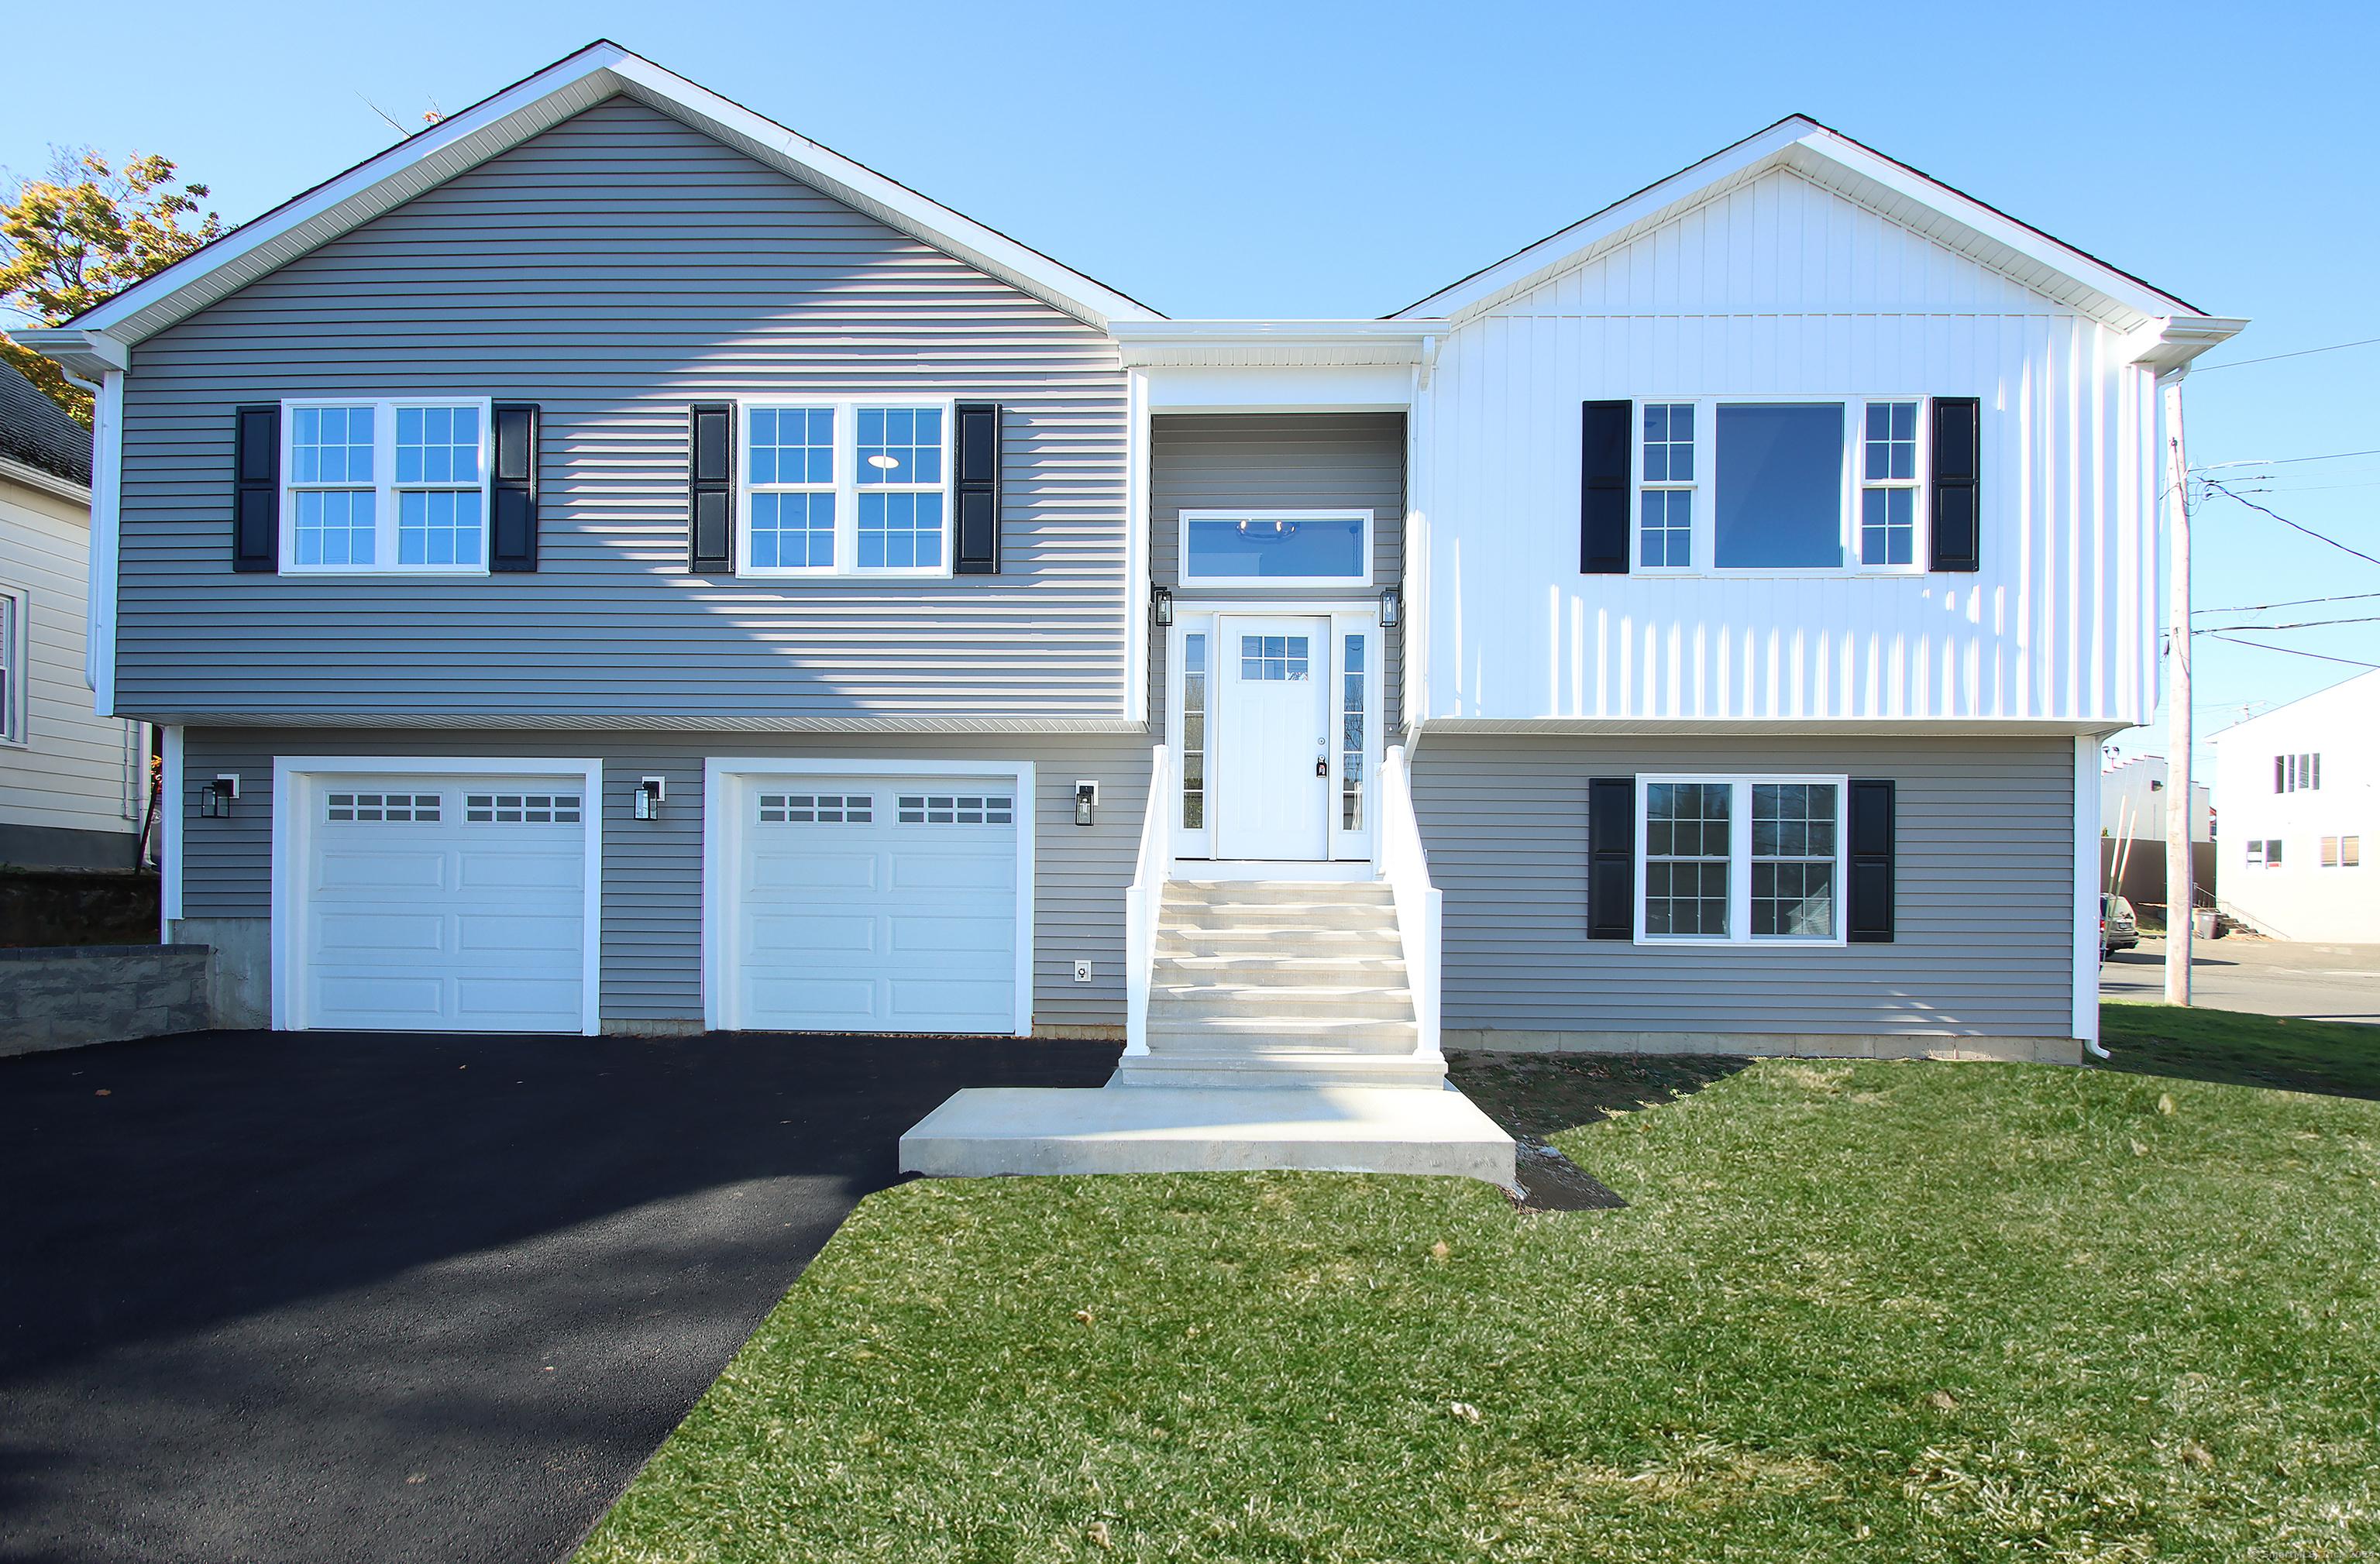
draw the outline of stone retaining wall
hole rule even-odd
[[[202,944],[0,948],[0,1055],[18,1054],[208,1028],[211,1023],[207,987],[210,948]]]

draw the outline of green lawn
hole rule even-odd
[[[914,1182],[868,1198],[586,1545],[581,1561],[1245,1559],[1255,1560],[2344,1559],[2380,1553],[2380,1104],[2048,1066],[1768,1061],[1682,1099],[1559,1135],[1569,1155],[1634,1204],[1627,1210],[1521,1217],[1496,1190],[1462,1181],[1285,1173]]]
[[[2153,1003],[2108,1002],[2102,1005],[2102,1042],[2114,1055],[2107,1067],[2120,1070],[2380,1098],[2380,1027],[2360,1024],[2282,1019],[2194,1007],[2180,1008]]]

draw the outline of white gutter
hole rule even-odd
[[[93,711],[100,716],[115,716],[122,410],[126,370],[110,370],[96,391],[87,609],[86,680],[93,693]]]

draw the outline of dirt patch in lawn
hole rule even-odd
[[[1449,1078],[1516,1141],[1516,1161],[1523,1209],[1538,1211],[1621,1208],[1628,1203],[1572,1162],[1546,1138],[1554,1134],[1678,1099],[1743,1069],[1753,1061],[1733,1056],[1595,1055],[1498,1052],[1448,1049]]]

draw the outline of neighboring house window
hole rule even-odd
[[[2279,867],[2282,862],[2282,839],[2250,840],[2246,844],[2246,861],[2248,867]]]
[[[2360,867],[2360,836],[2325,836],[2321,839],[2321,862],[2323,867]]]
[[[486,572],[489,405],[485,400],[285,402],[282,568],[292,573],[386,572],[473,574]]]
[[[1703,399],[1641,403],[1636,481],[1636,567],[1643,570],[1921,572],[1925,568],[1926,423],[1924,399],[1906,397],[1815,401]]]
[[[1640,539],[1639,564],[1647,569],[1682,569],[1693,566],[1695,462],[1694,435],[1696,406],[1692,403],[1646,403],[1643,408],[1642,479],[1639,497]]]
[[[1841,868],[1845,789],[1843,778],[1641,778],[1639,939],[1645,941],[1842,943]]]
[[[2274,757],[2274,790],[2276,794],[2319,790],[2321,786],[2321,755],[2317,752]]]
[[[950,404],[898,404],[820,399],[795,405],[747,405],[745,438],[744,575],[879,575],[948,576]]]
[[[1370,579],[1372,511],[1300,510],[1232,511],[1183,510],[1180,518],[1180,581],[1186,585],[1270,587],[1364,585]]]
[[[24,627],[26,595],[13,588],[0,588],[0,743],[21,745],[26,743],[25,709],[26,706],[26,651]]]

